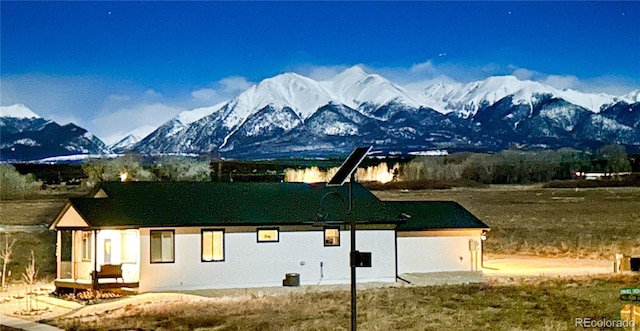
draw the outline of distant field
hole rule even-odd
[[[491,227],[485,246],[487,254],[524,254],[544,256],[563,257],[602,258],[612,260],[616,252],[640,257],[640,188],[612,188],[562,189],[542,188],[535,186],[496,186],[488,188],[457,188],[449,190],[399,191],[374,191],[376,195],[383,200],[452,200],[458,202]]]
[[[56,235],[54,231],[49,231],[48,227],[54,220],[63,207],[66,200],[62,199],[50,199],[9,200],[0,201],[0,228],[7,226],[13,227],[23,225],[29,226],[30,230],[41,226],[37,231],[22,232],[11,232],[8,237],[0,231],[0,245],[4,245],[6,239],[16,240],[13,251],[13,259],[9,266],[14,280],[22,280],[22,275],[29,260],[31,250],[33,250],[36,258],[36,265],[39,270],[38,277],[44,279],[53,279],[56,273],[55,256]]]
[[[66,199],[37,199],[33,200],[6,200],[0,201],[0,226],[5,225],[50,225],[66,203]]]
[[[362,330],[577,330],[576,318],[599,320],[619,320],[623,303],[619,298],[619,288],[638,285],[637,275],[628,275],[550,279],[530,279],[506,284],[494,281],[483,284],[380,288],[358,291],[358,327]],[[348,330],[350,321],[349,290],[325,292],[308,292],[284,295],[248,295],[241,297],[204,298],[195,296],[191,298],[171,301],[148,298],[141,302],[123,300],[119,308],[94,306],[85,313],[81,310],[72,317],[61,317],[47,322],[69,330],[266,330]]]

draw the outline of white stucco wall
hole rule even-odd
[[[313,231],[279,231],[279,242],[257,243],[256,232],[225,232],[225,260],[220,262],[201,262],[201,239],[200,228],[177,228],[175,234],[175,263],[150,263],[150,229],[141,229],[140,234],[141,243],[139,292],[188,289],[281,286],[286,273],[299,273],[301,285],[350,283],[349,257],[350,245],[349,231],[341,231],[341,245],[336,247],[324,247],[324,232],[320,229]],[[357,278],[359,282],[378,281],[395,282],[395,234],[393,230],[358,230],[356,241],[358,250],[372,253],[372,268],[357,268]],[[321,261],[323,278],[321,279]]]
[[[97,250],[96,258],[98,267],[104,264],[121,264],[122,268],[123,280],[126,282],[137,282],[139,278],[139,235],[138,230],[102,230],[97,233],[98,241],[96,246]],[[129,250],[129,254],[134,258],[130,261],[121,261],[123,247],[121,239],[121,232],[129,232],[134,235],[133,242],[124,249]],[[105,240],[110,240],[111,260],[109,261],[105,261]],[[92,265],[90,269],[94,269]]]
[[[466,231],[457,233],[450,231],[445,232],[431,231],[406,235],[399,233],[398,239],[398,274],[411,273],[441,272],[444,271],[474,271],[479,269],[482,256],[480,248],[481,231]],[[469,241],[474,239],[478,244],[477,250],[471,251]]]

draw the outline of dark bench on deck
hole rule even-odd
[[[95,283],[100,279],[110,278],[114,278],[117,282],[119,277],[123,282],[122,271],[122,264],[106,264],[101,266],[100,270],[93,273],[93,279]]]

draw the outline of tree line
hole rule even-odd
[[[118,158],[108,159],[90,160],[82,164],[82,169],[85,177],[82,182],[84,187],[94,187],[98,182],[107,181],[211,181],[211,176],[210,163],[206,160],[201,160],[197,158],[178,156],[165,156],[151,161],[145,160],[141,157],[134,154],[129,154]]]
[[[528,151],[508,150],[496,153],[458,153],[442,156],[420,156],[394,165],[393,174],[396,181],[409,182],[423,181],[466,182],[485,184],[524,184],[573,179],[575,171],[614,173],[634,171],[640,171],[640,154],[629,156],[622,146],[610,145],[593,152],[580,151],[571,149]],[[273,181],[280,181],[287,167],[286,162],[248,162],[213,160],[181,156],[167,156],[150,158],[135,154],[130,154],[115,158],[88,160],[80,164],[82,178],[74,181],[81,182],[82,188],[90,188],[102,181]],[[0,198],[22,198],[40,190],[45,186],[47,181],[30,174],[22,174],[9,164],[0,164]],[[68,167],[61,167],[56,176],[63,177],[60,172],[68,171]],[[73,178],[78,177],[80,171],[74,170]],[[299,168],[301,165],[292,165],[288,168]]]
[[[573,179],[576,171],[589,172],[619,173],[632,171],[632,162],[636,162],[634,158],[629,158],[623,146],[611,145],[602,148],[594,153],[568,149],[532,151],[524,151],[508,150],[493,154],[473,153],[459,153],[443,156],[425,156],[417,157],[402,166],[398,176],[399,181],[419,181],[428,180],[451,181],[463,180],[486,184],[522,184],[547,182],[555,180],[564,180]]]

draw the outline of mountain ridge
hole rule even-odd
[[[587,149],[609,144],[620,144],[640,151],[640,89],[617,97],[602,93],[585,93],[573,90],[559,90],[539,82],[519,79],[514,76],[496,76],[470,83],[439,83],[414,91],[394,83],[377,74],[369,74],[361,66],[353,66],[328,79],[317,80],[294,73],[284,73],[261,81],[228,101],[182,112],[142,138],[129,136],[109,147],[84,129],[71,124],[62,126],[41,117],[22,104],[0,107],[0,124],[2,128],[2,160],[33,160],[37,157],[67,155],[71,153],[104,155],[113,152],[121,153],[131,151],[147,154],[206,154],[231,158],[320,157],[347,153],[357,145],[373,145],[379,155],[415,154],[425,151],[497,151],[508,148],[570,148]],[[46,152],[42,141],[48,141],[50,151]]]
[[[319,81],[294,73],[284,73],[261,81],[205,116],[169,136],[160,128],[135,146],[134,150],[143,153],[218,153],[232,157],[251,157],[252,146],[262,143],[263,147],[255,152],[255,157],[268,157],[272,155],[300,155],[301,150],[314,154],[320,145],[337,151],[350,144],[373,144],[383,150],[400,149],[419,149],[450,148],[456,150],[472,149],[493,150],[518,145],[554,148],[565,147],[583,147],[581,140],[587,140],[586,145],[617,143],[640,147],[640,134],[636,126],[630,126],[618,121],[635,123],[638,113],[635,100],[639,95],[634,91],[624,96],[578,92],[573,90],[559,90],[539,82],[520,80],[513,76],[497,76],[466,84],[456,83],[431,85],[415,95],[377,74],[369,74],[358,66],[353,66],[327,80]],[[626,103],[633,114],[629,116],[614,115],[610,108],[624,108]],[[352,122],[346,119],[347,115],[369,119]],[[594,132],[597,139],[591,139],[590,132],[578,132],[577,129]],[[264,152],[267,146],[273,146],[273,152]],[[598,123],[608,126],[604,129],[596,127]],[[319,124],[318,117],[324,118],[326,122]],[[569,139],[567,144],[562,144],[562,139]],[[620,135],[615,134],[616,129],[622,130]],[[503,115],[490,114],[494,110]]]
[[[0,161],[36,161],[53,157],[76,155],[105,155],[111,152],[104,142],[86,130],[72,123],[61,125],[53,121],[44,119],[23,105],[13,105],[0,107],[0,143]]]

